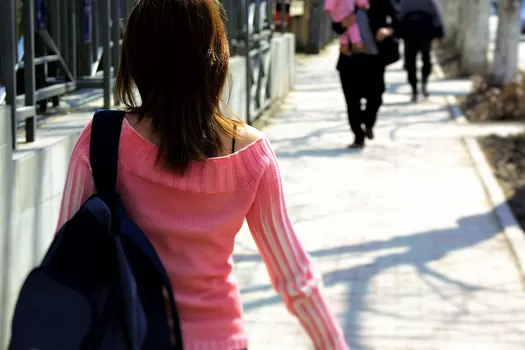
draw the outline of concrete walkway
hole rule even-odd
[[[335,67],[337,53],[333,47],[319,57],[299,58],[296,88],[275,120],[265,131],[271,140],[280,161],[289,210],[294,226],[323,276],[332,305],[343,326],[352,349],[381,350],[433,349],[438,350],[515,350],[525,348],[525,291],[520,275],[486,197],[473,164],[460,137],[485,132],[478,126],[457,126],[451,119],[440,93],[418,105],[408,104],[410,95],[400,63],[390,68],[386,74],[389,87],[376,129],[376,138],[361,152],[347,150],[346,146],[352,141]],[[251,338],[250,350],[311,349],[310,343],[294,318],[289,315],[270,285],[264,265],[248,232],[239,234],[235,255],[237,276],[241,286],[248,330]],[[437,92],[440,86],[437,82],[430,88]]]

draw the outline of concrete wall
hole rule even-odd
[[[4,336],[0,335],[0,348],[6,348],[12,312],[16,301],[19,289],[30,269],[38,264],[51,241],[56,228],[62,192],[70,155],[75,142],[85,123],[90,119],[93,112],[75,113],[52,121],[38,129],[37,142],[27,145],[23,145],[12,153],[8,110],[0,105],[0,227],[2,234],[0,238],[0,332],[4,329]],[[295,40],[293,34],[275,35],[272,44],[272,64],[270,73],[272,96],[276,102],[284,97],[292,87],[295,75],[294,46]],[[232,57],[231,62],[231,81],[225,90],[223,98],[235,115],[243,121],[247,121],[246,63],[243,57]]]
[[[276,33],[272,39],[271,48],[271,60],[270,73],[271,95],[272,99],[277,101],[285,97],[288,91],[292,88],[295,77],[295,34],[287,33],[282,34]],[[223,108],[224,113],[229,114],[233,113],[236,117],[245,122],[248,120],[247,103],[246,70],[246,59],[241,56],[234,56],[230,62],[230,77],[223,93],[223,101],[229,106]]]
[[[247,78],[246,73],[247,69],[245,57],[235,56],[230,59],[230,74],[223,92],[223,95],[222,99],[225,104],[222,109],[225,114],[239,119],[245,122],[248,120],[247,111],[247,94],[246,80]]]
[[[272,100],[279,100],[285,97],[290,90],[292,89],[295,78],[295,36],[292,34],[286,33],[280,35],[272,41],[272,45],[271,52],[272,56],[270,70],[270,88]]]
[[[24,281],[29,270],[39,262],[47,249],[55,231],[60,206],[60,202],[70,155],[75,142],[83,126],[78,124],[77,127],[68,129],[67,135],[53,136],[49,139],[39,133],[40,140],[35,143],[33,147],[29,145],[13,152],[9,164],[6,168],[10,170],[9,179],[9,186],[12,190],[12,196],[2,196],[0,202],[8,207],[8,217],[6,221],[9,226],[2,240],[2,244],[7,253],[4,257],[3,276],[1,287],[5,296],[5,311],[0,314],[3,318],[4,337],[3,342],[7,341],[7,335],[9,331],[9,324],[20,286]]]
[[[9,259],[8,248],[8,237],[10,218],[11,198],[11,189],[12,159],[12,152],[10,122],[10,109],[5,106],[0,106],[0,282],[0,347],[4,349],[2,341],[4,330],[2,326],[2,318],[6,313],[6,304],[7,272],[7,263]]]

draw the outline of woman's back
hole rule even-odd
[[[242,308],[238,288],[232,275],[232,256],[235,238],[245,218],[270,275],[272,284],[281,295],[287,307],[299,320],[310,336],[317,349],[347,349],[344,337],[322,294],[322,282],[314,273],[308,257],[294,232],[287,214],[277,160],[266,138],[254,129],[224,116],[221,111],[220,100],[228,72],[229,52],[224,25],[214,0],[138,0],[128,22],[123,41],[121,62],[115,88],[128,112],[121,131],[117,188],[130,217],[150,239],[170,276],[180,317],[185,349],[240,350],[247,347],[248,339],[243,329]],[[95,192],[89,161],[90,124],[82,133],[72,155],[64,192],[59,227],[73,216],[85,200]],[[231,152],[233,139],[237,148]]]
[[[132,220],[146,233],[164,264],[176,292],[175,296],[179,310],[185,339],[215,340],[225,334],[243,334],[241,315],[242,310],[237,286],[231,274],[234,240],[255,199],[259,184],[267,168],[271,165],[273,156],[267,140],[252,128],[244,132],[245,136],[237,144],[241,149],[233,154],[211,158],[205,161],[191,162],[185,174],[180,175],[158,166],[156,162],[158,147],[138,132],[125,120],[123,125],[119,150],[119,167],[117,189]],[[84,201],[95,191],[89,166],[89,144],[92,125],[88,125],[80,136],[71,159],[71,168],[65,192],[70,195],[64,197],[59,227],[75,213]],[[237,350],[244,347],[245,338],[234,340],[229,345],[237,345]]]

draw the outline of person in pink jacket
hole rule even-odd
[[[325,12],[331,16],[334,22],[340,22],[345,18],[355,12],[356,7],[365,9],[369,9],[369,0],[325,0],[324,7]],[[339,37],[342,52],[349,55],[353,52],[361,52],[366,51],[366,47],[363,44],[360,30],[357,23],[354,23],[342,34]]]
[[[349,345],[323,291],[323,284],[291,223],[287,211],[278,161],[269,141],[259,130],[225,116],[221,108],[223,92],[229,72],[229,45],[219,7],[215,0],[138,0],[129,18],[123,39],[121,59],[116,81],[116,93],[125,106],[125,117],[120,136],[117,188],[129,216],[150,239],[165,267],[175,291],[174,296],[178,308],[185,350],[241,350],[249,347],[244,323],[240,291],[233,274],[233,252],[235,239],[245,220],[266,266],[274,289],[281,295],[286,307],[298,320],[317,350],[347,350]],[[72,153],[62,201],[59,227],[71,218],[96,190],[89,161],[91,126],[90,122],[82,132]]]

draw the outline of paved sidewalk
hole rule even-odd
[[[460,137],[483,132],[479,127],[458,126],[451,120],[442,95],[416,105],[408,104],[410,95],[400,63],[391,67],[386,75],[389,87],[376,129],[376,138],[361,152],[345,149],[352,139],[347,123],[344,104],[335,68],[336,48],[331,48],[321,56],[299,59],[296,90],[289,97],[282,111],[265,131],[270,138],[280,161],[289,210],[294,226],[323,276],[332,305],[343,326],[352,349],[381,350],[433,349],[438,350],[515,350],[525,348],[525,289],[504,237],[491,209],[471,160]],[[311,349],[310,343],[294,318],[290,316],[270,286],[266,271],[248,232],[242,231],[236,244],[236,271],[242,291],[250,340],[250,350]],[[430,89],[440,89],[437,81]]]

